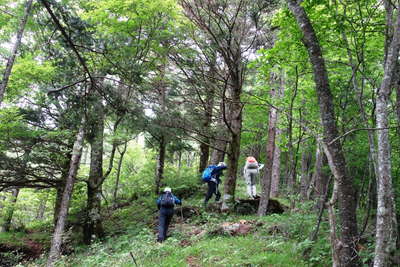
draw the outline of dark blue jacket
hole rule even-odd
[[[211,174],[211,177],[216,179],[218,184],[220,183],[220,178],[218,178],[222,175],[222,171],[228,167],[226,166],[216,166],[213,170]]]
[[[181,205],[182,203],[182,201],[181,200],[171,193],[174,199],[175,206],[176,205]],[[163,192],[159,197],[156,202],[157,204],[158,209],[162,208],[161,207],[161,199],[163,195],[164,194],[167,192]]]

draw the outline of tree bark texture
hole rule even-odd
[[[9,199],[9,205],[5,214],[4,223],[3,228],[4,232],[9,232],[11,228],[11,224],[15,207],[18,197],[20,190],[18,189],[12,189],[12,193]]]
[[[123,150],[120,153],[120,157],[118,163],[116,178],[115,186],[113,194],[113,201],[115,205],[117,201],[117,197],[119,186],[120,175],[122,166],[123,158],[126,152],[127,148],[127,142],[125,142]],[[180,170],[180,165],[179,168]],[[180,163],[180,160],[179,161]]]
[[[33,1],[34,0],[27,0],[25,3],[25,9],[24,14],[20,22],[20,24],[17,32],[16,41],[13,46],[11,54],[12,55],[8,58],[7,63],[4,72],[3,77],[0,83],[0,105],[2,103],[7,85],[9,80],[16,56],[17,56],[18,50],[20,46],[22,38],[26,23],[30,14]]]
[[[376,229],[376,239],[374,263],[374,267],[387,266],[390,253],[390,250],[395,248],[395,240],[396,236],[393,234],[396,230],[394,205],[392,179],[391,174],[391,161],[390,152],[391,150],[389,138],[388,120],[391,88],[399,53],[400,39],[400,4],[397,0],[397,17],[393,37],[389,47],[385,63],[383,80],[377,93],[376,106],[376,118],[377,128],[382,129],[377,131],[378,162],[377,195],[378,199]],[[387,26],[392,28],[392,25]]]
[[[36,217],[37,220],[42,220],[44,218],[44,214],[46,209],[46,206],[48,201],[49,193],[46,193],[46,194],[45,198],[40,200],[40,205],[39,203],[38,211]]]
[[[241,81],[233,79],[236,85],[231,89],[230,96],[231,100],[228,105],[227,114],[229,118],[228,121],[230,132],[231,139],[229,144],[228,153],[228,168],[224,185],[223,203],[221,209],[222,211],[233,210],[236,185],[238,164],[240,153],[240,145],[242,122],[242,104],[240,98],[242,88]]]
[[[223,118],[222,118],[218,120],[217,127],[218,131],[214,139],[213,144],[214,149],[212,151],[209,163],[215,165],[219,163],[217,162],[223,162],[225,157],[225,152],[227,149],[227,142],[225,138],[228,134],[225,123],[224,124]],[[223,106],[225,102],[221,102],[221,110],[224,110]]]
[[[203,137],[200,138],[204,141],[200,143],[200,156],[199,169],[199,173],[202,173],[207,166],[209,161],[210,155],[210,139],[208,135],[210,131],[210,126],[212,122],[213,109],[214,103],[214,99],[215,95],[213,83],[215,83],[214,78],[216,70],[215,66],[216,62],[216,56],[213,56],[210,63],[210,69],[207,76],[211,77],[209,82],[205,83],[210,85],[206,88],[206,92],[205,101],[203,102],[204,108],[204,113],[203,124],[202,126],[205,131]]]
[[[314,196],[316,201],[316,208],[319,210],[324,203],[324,197],[326,194],[326,185],[328,182],[329,178],[328,174],[324,171],[323,167],[328,165],[326,156],[321,148],[320,144],[317,141],[316,150],[316,155],[314,171],[312,180],[314,180],[315,184]]]
[[[47,262],[47,267],[52,267],[61,254],[61,250],[62,240],[71,197],[75,180],[79,166],[80,160],[82,153],[82,149],[84,134],[85,121],[83,118],[74,143],[71,160],[70,162],[70,166],[63,193],[59,212],[57,221],[51,243],[50,253]]]
[[[85,244],[90,244],[93,239],[99,239],[104,237],[104,232],[102,224],[101,209],[101,200],[103,177],[103,151],[104,129],[104,107],[99,96],[96,96],[92,104],[93,105],[90,111],[87,130],[89,131],[87,138],[91,148],[90,157],[90,166],[89,175],[87,183],[87,202],[85,224],[83,228],[83,240]]]
[[[260,198],[260,203],[257,212],[258,216],[262,216],[266,215],[270,195],[273,165],[275,149],[276,143],[275,145],[276,128],[278,113],[277,108],[271,107],[269,115],[268,126],[268,136],[266,150],[266,162],[264,168],[263,174],[260,180],[261,193]],[[276,93],[275,89],[271,89],[271,96],[272,98],[276,97],[277,93]],[[276,79],[273,76],[272,79]]]
[[[340,207],[339,212],[341,227],[341,242],[343,246],[340,251],[341,266],[359,266],[360,262],[357,253],[358,232],[357,228],[356,207],[356,196],[352,179],[346,172],[346,163],[341,145],[338,141],[330,143],[334,139],[339,136],[336,123],[333,102],[333,97],[329,87],[328,75],[325,64],[320,45],[311,23],[304,9],[297,0],[287,0],[289,8],[295,17],[300,28],[304,35],[302,41],[307,49],[313,69],[316,88],[320,110],[320,113],[324,136],[324,141],[327,145],[327,148],[332,157],[332,161],[329,165],[338,183],[338,198]]]
[[[311,179],[310,178],[310,172],[312,156],[310,152],[308,151],[303,151],[302,155],[301,164],[301,170],[300,189],[300,194],[301,198],[303,201],[307,199],[307,193],[310,186]]]
[[[276,145],[274,151],[273,161],[272,168],[272,177],[271,184],[270,197],[278,197],[279,195],[280,174],[280,159],[281,151],[278,145]],[[276,136],[275,138],[278,142],[281,132],[282,131],[278,128],[276,128]]]

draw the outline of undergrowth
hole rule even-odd
[[[180,216],[175,216],[169,231],[170,237],[162,244],[156,243],[157,213],[153,199],[147,198],[138,200],[130,206],[115,210],[105,222],[105,226],[109,236],[105,241],[95,243],[88,247],[81,245],[75,247],[72,255],[65,255],[58,261],[57,266],[181,266],[330,266],[330,246],[326,238],[327,228],[326,222],[322,222],[320,238],[316,242],[312,242],[308,239],[315,226],[316,218],[315,213],[309,211],[307,206],[299,207],[295,213],[275,214],[263,217],[253,216],[241,216],[203,212],[182,222]],[[242,221],[250,221],[255,226],[255,230],[245,236],[214,235],[210,234],[224,222],[237,222]],[[29,267],[45,265],[45,256],[37,261],[19,265]],[[194,198],[185,205],[198,205],[202,202],[200,198]],[[303,252],[310,247],[312,252],[305,258]]]

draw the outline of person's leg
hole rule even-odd
[[[244,175],[245,180],[246,184],[247,193],[250,198],[253,196],[252,193],[251,181],[251,177],[249,172],[246,172]]]
[[[219,190],[219,186],[217,183],[215,187],[215,192],[216,196],[215,200],[218,201],[220,200],[221,194]]]
[[[158,242],[162,242],[165,240],[166,234],[165,236],[166,230],[166,217],[164,213],[160,211],[159,216],[158,236],[157,240]]]
[[[208,189],[204,202],[204,206],[206,206],[209,200],[215,192],[216,183],[215,185],[215,183],[210,181],[209,183],[208,181]]]
[[[255,173],[251,173],[250,179],[251,183],[251,192],[253,199],[256,195],[256,175]]]
[[[165,225],[164,232],[165,239],[167,239],[167,234],[170,223],[173,215],[173,210],[171,213],[166,215]]]

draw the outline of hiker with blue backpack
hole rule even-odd
[[[221,182],[220,178],[221,174],[222,176],[223,170],[227,168],[226,164],[223,162],[221,162],[217,164],[219,165],[209,165],[204,171],[202,175],[202,180],[208,184],[208,189],[204,202],[204,207],[207,207],[207,204],[209,200],[212,196],[214,193],[216,196],[215,201],[219,201],[221,194],[218,189],[218,186]]]
[[[159,210],[159,220],[158,233],[157,242],[162,242],[166,239],[167,235],[168,228],[169,226],[174,213],[174,209],[175,205],[182,205],[182,204],[181,200],[174,195],[173,196],[171,188],[167,187],[166,187],[163,192],[159,197],[157,200],[157,206]]]

